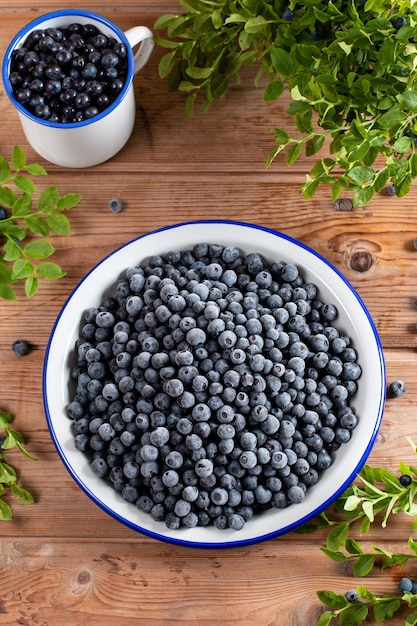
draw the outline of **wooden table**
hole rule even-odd
[[[55,260],[65,268],[67,276],[56,282],[44,282],[34,299],[0,302],[0,409],[13,413],[15,428],[24,434],[28,448],[38,459],[35,463],[11,451],[8,456],[20,473],[21,483],[35,495],[35,505],[23,505],[13,500],[14,520],[0,524],[0,624],[30,624],[34,626],[158,625],[314,626],[323,608],[314,592],[327,588],[342,593],[364,581],[351,578],[345,565],[332,562],[319,551],[327,535],[322,531],[311,536],[294,533],[260,544],[226,551],[185,548],[162,543],[132,531],[106,515],[74,483],[59,458],[50,437],[43,410],[41,381],[44,353],[53,323],[68,295],[84,274],[108,253],[134,237],[168,224],[202,218],[237,219],[277,229],[310,245],[340,269],[362,296],[379,330],[385,353],[388,382],[400,378],[408,384],[405,396],[387,401],[382,427],[368,462],[395,472],[400,460],[417,464],[406,437],[415,435],[415,406],[417,401],[416,344],[417,253],[413,247],[416,230],[417,186],[401,201],[381,192],[366,208],[340,212],[332,203],[328,189],[320,189],[315,198],[307,202],[298,193],[310,164],[304,159],[289,170],[280,158],[266,171],[265,160],[274,143],[269,127],[283,124],[286,101],[264,104],[249,69],[244,83],[231,88],[226,98],[214,104],[209,112],[187,119],[183,95],[168,92],[167,83],[158,79],[158,59],[165,52],[157,47],[150,62],[135,80],[137,115],[135,130],[126,148],[108,163],[86,170],[65,170],[42,161],[27,144],[15,112],[4,91],[0,90],[0,152],[8,157],[15,142],[24,148],[31,162],[42,162],[49,172],[48,184],[56,184],[61,193],[82,192],[84,200],[70,212],[71,236],[51,238],[57,249]],[[152,27],[159,14],[180,9],[175,1],[152,0],[122,6],[103,0],[66,4],[96,10],[126,29],[139,23]],[[11,37],[30,20],[57,7],[54,1],[15,0],[13,7],[0,3],[0,51],[2,56]],[[376,525],[363,539],[365,548],[376,544],[392,550],[404,550],[411,531],[410,518],[398,515],[386,531]],[[376,594],[393,593],[404,572],[394,568],[383,575],[375,569],[365,582]],[[34,345],[27,357],[16,357],[10,348],[13,341],[21,337]],[[117,214],[110,213],[107,202],[114,197],[122,200],[123,210]],[[402,624],[404,619],[392,618],[391,626]],[[403,571],[413,575],[412,565]]]

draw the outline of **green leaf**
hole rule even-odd
[[[349,523],[345,522],[337,525],[327,536],[327,547],[329,550],[336,551],[340,549],[338,548],[344,547],[349,533]]]
[[[13,467],[4,462],[0,462],[0,482],[4,484],[9,486],[16,482],[16,472]],[[6,449],[3,443],[3,448]],[[11,444],[9,448],[13,447]]]
[[[344,595],[338,594],[332,591],[320,590],[316,592],[319,599],[324,605],[330,608],[335,609],[342,609],[347,606],[348,606],[349,602]]]
[[[417,177],[417,154],[415,153],[413,153],[409,158],[410,168],[410,172],[413,179]]]
[[[186,103],[186,112],[188,117],[190,118],[193,116],[194,110],[195,98],[196,100],[196,94],[192,94],[187,98]]]
[[[369,590],[364,586],[363,585],[359,585],[356,589],[356,591],[360,597],[360,598],[369,600],[373,602],[377,600],[377,596]]]
[[[353,603],[343,611],[340,615],[340,626],[356,626],[365,620],[368,615],[368,608],[365,604],[357,603]]]
[[[194,84],[189,81],[181,81],[179,85],[178,86],[179,91],[182,91],[188,93],[194,90],[198,89],[198,86]]]
[[[17,296],[15,292],[9,285],[2,283],[0,283],[0,297],[1,299],[10,300],[16,300]]]
[[[314,196],[314,195],[317,190],[321,180],[320,178],[311,179],[311,178],[308,174],[306,177],[306,183],[303,185],[302,190],[305,199],[309,199]]]
[[[273,47],[271,51],[271,59],[273,67],[277,72],[283,76],[292,76],[295,72],[297,65],[293,58],[288,52],[281,48],[277,47]]]
[[[347,56],[348,55],[352,52],[351,51],[353,46],[353,44],[348,44],[343,41],[338,41],[337,43]]]
[[[356,555],[362,554],[363,551],[361,546],[359,542],[358,541],[354,539],[349,537],[346,541],[345,544],[345,548],[349,554]]]
[[[29,214],[25,219],[26,224],[28,228],[32,233],[40,235],[45,237],[49,235],[50,230],[47,222],[41,217],[35,214]]]
[[[13,432],[8,430],[7,435],[2,444],[2,450],[6,450],[14,448],[17,444],[16,438],[14,433]]]
[[[55,280],[60,278],[66,275],[66,273],[62,271],[61,267],[57,264],[52,262],[44,262],[38,264],[36,268],[37,275],[42,278],[50,280]]]
[[[7,207],[13,207],[18,198],[17,196],[10,188],[6,187],[0,187],[0,204],[1,204]]]
[[[275,141],[279,144],[288,144],[290,141],[290,137],[286,131],[282,129],[278,128],[274,128],[274,133]]]
[[[412,537],[409,537],[408,542],[408,546],[411,551],[416,555],[417,555],[417,544],[413,539]]]
[[[36,164],[29,164],[24,167],[24,170],[28,172],[30,174],[35,176],[39,176],[43,175],[43,176],[47,175],[47,172],[43,166]]]
[[[15,145],[13,148],[11,158],[12,164],[15,170],[18,171],[24,168],[26,163],[26,157],[25,153],[22,148],[18,147],[20,146]]]
[[[409,137],[405,136],[401,137],[394,143],[393,148],[394,151],[400,154],[405,154],[411,150],[413,143],[412,144],[412,139]]]
[[[188,67],[186,70],[187,75],[196,80],[202,80],[207,78],[211,75],[213,71],[213,67]]]
[[[374,468],[374,476],[376,480],[383,483],[387,487],[389,491],[393,493],[397,493],[398,491],[402,491],[403,488],[398,478],[390,472],[382,468]]]
[[[314,132],[314,129],[311,121],[312,115],[311,110],[306,112],[299,113],[295,115],[295,124],[297,128],[301,133],[310,134]],[[310,141],[314,141],[313,137]]]
[[[38,279],[34,276],[30,276],[26,279],[25,284],[25,294],[27,298],[30,298],[34,296],[37,292],[39,288],[39,283]]]
[[[13,181],[16,187],[20,190],[31,195],[35,193],[36,189],[34,183],[27,177],[23,175],[16,175],[13,177]]]
[[[12,210],[12,216],[15,218],[23,217],[29,214],[31,210],[32,206],[32,199],[30,193],[25,193],[14,203]]]
[[[313,138],[312,139],[307,141],[306,144],[306,156],[311,156],[315,154],[320,151],[321,147],[322,148],[325,141],[325,135],[323,134],[321,135],[317,135]]]
[[[363,166],[358,165],[347,171],[347,176],[352,180],[360,184],[367,182],[373,179],[375,175],[375,171],[371,167]]]
[[[416,612],[409,614],[406,618],[404,624],[404,626],[416,626],[417,622],[417,612]]]
[[[8,239],[4,246],[3,246],[5,253],[3,257],[4,261],[10,261],[12,262],[19,258],[21,254],[21,250],[19,245],[12,239]]]
[[[412,179],[410,174],[407,174],[403,179],[398,182],[395,182],[395,188],[396,194],[398,197],[402,197],[406,195],[409,191],[411,187],[411,185]]]
[[[362,504],[362,508],[365,514],[372,523],[374,520],[374,511],[373,507],[374,505],[372,501],[363,500]]]
[[[284,83],[278,80],[274,80],[269,82],[265,89],[263,94],[263,98],[264,102],[274,101],[280,97],[284,90]]]
[[[177,54],[177,50],[176,49],[166,54],[161,57],[158,66],[159,76],[161,79],[165,78],[170,74],[174,67],[176,63]]]
[[[398,99],[400,103],[403,108],[412,112],[417,112],[417,92],[413,91],[406,91],[399,95]]]
[[[17,497],[20,502],[25,503],[33,503],[34,499],[31,493],[15,484],[11,486],[11,490],[13,494]]]
[[[55,249],[51,244],[46,241],[42,240],[36,240],[32,241],[25,245],[24,250],[25,254],[30,258],[37,259],[42,259],[47,258],[54,253]]]
[[[166,28],[169,25],[175,20],[177,16],[172,14],[164,14],[160,16],[159,16],[156,21],[153,28],[157,30]]]
[[[9,164],[7,160],[4,156],[0,155],[0,185],[2,185],[8,182],[11,178],[11,170]]]
[[[367,575],[371,571],[374,566],[376,558],[376,555],[361,555],[355,562],[353,569],[353,573],[355,577],[362,577]]]
[[[400,475],[407,474],[407,475],[411,476],[411,474],[410,469],[408,465],[402,461],[400,461],[399,466],[399,471]]]
[[[383,571],[388,568],[393,567],[403,567],[411,557],[410,555],[403,555],[397,554],[386,558],[383,563],[381,567],[381,571]]]
[[[11,423],[13,418],[11,414],[7,412],[2,411],[1,413],[0,411],[0,428],[4,428],[7,424]]]
[[[352,495],[347,498],[345,503],[344,506],[344,510],[349,511],[353,511],[359,508],[359,506],[361,503],[362,499],[356,495]]]
[[[47,222],[51,230],[59,234],[64,235],[70,235],[70,224],[69,220],[65,214],[56,212],[52,212],[47,217]]]
[[[33,270],[33,266],[30,262],[25,259],[18,259],[13,263],[12,274],[13,281],[14,280],[25,278],[32,274]]]
[[[380,63],[388,68],[394,64],[395,60],[396,44],[394,40],[390,38],[386,38],[383,42],[379,50],[379,59]]]
[[[379,125],[383,130],[387,130],[393,132],[406,121],[408,117],[406,113],[398,110],[393,107],[393,108],[386,113],[381,116],[378,121]]]
[[[350,162],[361,161],[364,159],[370,149],[370,145],[369,142],[365,141],[359,146],[355,149],[348,153],[348,159]]]
[[[0,500],[0,520],[5,521],[10,521],[12,518],[12,511],[9,505],[1,499]]]
[[[219,10],[215,10],[217,11],[213,11],[211,18],[212,19],[213,27],[216,29],[222,28],[221,27],[223,23],[223,19],[222,12]]]
[[[332,188],[332,200],[333,202],[337,200],[346,187],[345,184],[342,179],[338,179],[333,183]]]
[[[72,193],[68,193],[58,199],[56,204],[56,208],[61,211],[70,209],[78,205],[82,198],[81,194]]]
[[[43,190],[39,197],[38,202],[38,209],[41,213],[46,214],[50,213],[51,211],[55,209],[59,198],[58,190],[56,186],[51,186]]]
[[[334,616],[333,612],[331,611],[326,611],[321,614],[321,615],[319,619],[316,624],[316,626],[329,626]]]
[[[417,595],[412,593],[413,592],[403,592],[402,599],[402,600],[406,601],[409,607],[414,608],[417,606]]]
[[[382,191],[381,190],[385,187],[388,182],[389,178],[389,172],[388,168],[382,168],[377,174],[374,181],[374,188],[376,192]]]
[[[377,622],[385,621],[393,616],[396,611],[400,608],[401,604],[401,600],[399,599],[391,599],[384,601],[380,600],[379,602],[374,605],[374,616]]]
[[[327,548],[323,547],[319,548],[323,553],[334,561],[337,562],[341,562],[346,560],[347,558],[343,552],[331,550]]]
[[[289,167],[296,161],[300,154],[302,149],[302,143],[300,142],[296,142],[288,151],[285,160],[288,167]]]
[[[23,455],[32,460],[36,461],[37,459],[33,455],[29,453],[20,441],[17,441],[16,444],[18,448],[22,453]]]
[[[264,30],[268,23],[262,15],[258,15],[255,17],[249,18],[246,22],[244,27],[246,32],[251,33],[258,33]]]
[[[353,196],[353,203],[354,207],[364,206],[369,203],[373,196],[375,192],[373,185],[365,188],[360,188],[356,190]]]

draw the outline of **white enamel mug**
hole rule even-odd
[[[154,41],[152,32],[146,26],[136,26],[123,33],[115,24],[104,17],[88,11],[78,10],[63,10],[52,12],[42,16],[29,23],[16,35],[7,48],[2,67],[2,76],[7,95],[17,110],[26,139],[35,151],[49,162],[65,167],[74,168],[82,168],[94,166],[108,160],[121,150],[128,140],[133,130],[136,110],[133,86],[133,77],[147,62],[153,50]],[[51,28],[63,28],[74,22],[82,24],[94,24],[104,35],[113,37],[127,46],[128,66],[126,79],[122,90],[112,104],[94,117],[84,121],[64,124],[41,119],[30,112],[14,97],[9,78],[12,52],[20,47],[33,30]],[[132,50],[139,45],[138,51]]]

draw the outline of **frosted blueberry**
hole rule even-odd
[[[360,597],[356,590],[350,590],[345,593],[345,595],[346,599],[350,602],[356,602],[360,601]]]
[[[194,469],[195,472],[198,477],[203,478],[209,477],[213,472],[213,463],[210,459],[204,458],[206,459],[201,459],[195,464]]]
[[[301,486],[297,485],[296,485],[289,488],[287,493],[289,501],[293,504],[297,504],[302,502],[303,501],[305,497],[305,493]]]

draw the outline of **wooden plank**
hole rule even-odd
[[[52,614],[56,623],[65,626],[97,626],[105,620],[106,626],[116,626],[122,620],[126,626],[154,624],[158,626],[199,625],[210,626],[217,624],[252,626],[256,624],[295,626],[314,626],[323,608],[316,596],[317,589],[330,589],[342,594],[359,582],[346,572],[346,565],[328,561],[318,566],[318,546],[299,542],[293,534],[288,542],[279,540],[232,551],[185,549],[144,542],[108,541],[106,545],[94,540],[87,543],[70,541],[62,542],[27,540],[2,542],[0,554],[0,581],[2,588],[0,624],[48,624]],[[402,573],[394,570],[382,577],[376,569],[366,583],[377,594],[392,594]],[[292,568],[283,567],[283,554],[292,553]],[[400,549],[401,545],[391,542],[391,549]]]

